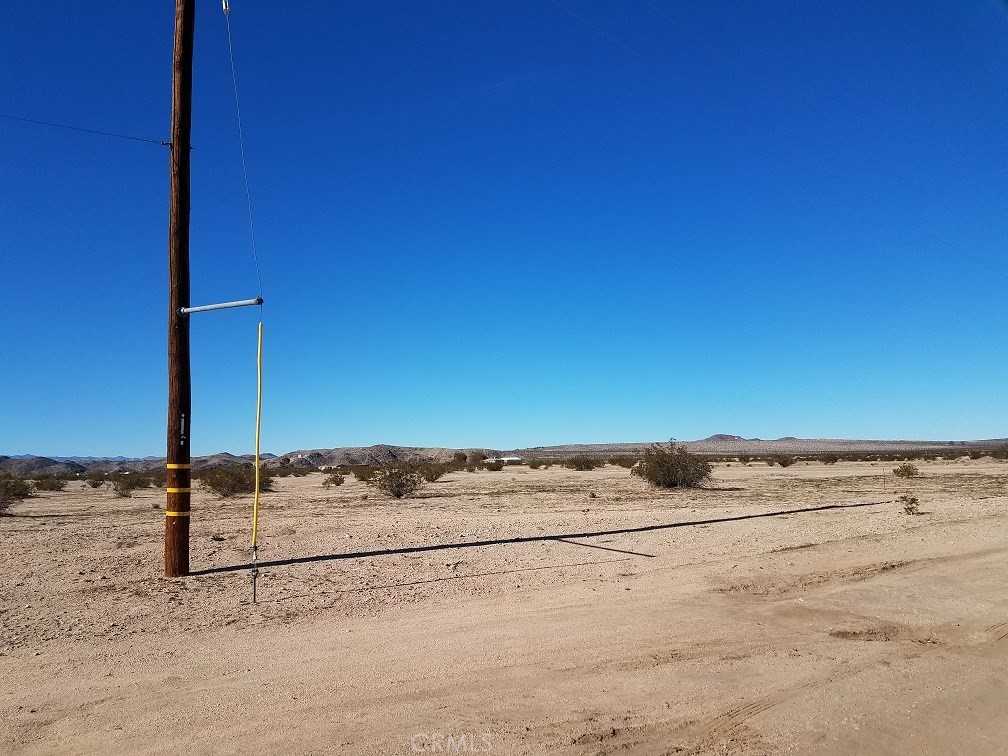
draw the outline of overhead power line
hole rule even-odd
[[[67,124],[47,121],[3,113],[0,113],[0,118],[12,121],[34,125],[56,128],[93,135],[138,142],[148,143],[163,146],[170,146],[170,140],[155,139],[88,128]]]

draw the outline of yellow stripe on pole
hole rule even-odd
[[[257,367],[257,392],[255,438],[255,487],[252,518],[252,527],[251,543],[254,549],[257,545],[258,514],[260,498],[260,447],[262,400],[262,363],[263,341],[263,324],[260,320],[258,324]]]
[[[192,464],[188,463],[169,463],[165,465],[167,469],[190,469]]]
[[[165,511],[165,515],[169,517],[190,517],[190,512],[186,511]]]
[[[165,489],[167,493],[190,493],[192,488],[187,487],[169,487]]]

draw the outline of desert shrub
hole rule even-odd
[[[838,463],[840,459],[838,455],[834,454],[825,454],[820,456],[820,460],[822,464],[829,465]]]
[[[909,494],[905,494],[898,497],[898,501],[902,504],[904,512],[909,515],[916,515],[920,514],[919,507],[919,499],[915,496]]]
[[[448,465],[432,462],[424,463],[419,466],[419,471],[425,481],[432,483],[441,478],[448,470]]]
[[[34,488],[39,491],[63,491],[66,483],[65,480],[54,477],[41,477],[34,480]]]
[[[317,471],[316,468],[310,467],[290,465],[280,465],[270,470],[271,477],[278,477],[282,478],[289,477],[304,477],[313,472]]]
[[[255,469],[254,464],[237,464],[210,468],[201,471],[199,475],[201,487],[215,494],[222,499],[237,495],[253,493],[255,489]],[[260,478],[260,490],[264,492],[272,490],[272,477],[262,470]]]
[[[467,458],[467,453],[460,451],[458,451],[453,454],[453,460],[454,464],[461,466],[465,465]]]
[[[489,471],[500,471],[504,468],[504,463],[498,461],[494,462],[488,462],[484,464],[484,468]]]
[[[904,463],[893,469],[893,474],[898,477],[903,478],[909,478],[919,476],[919,469],[914,465],[910,463]]]
[[[623,467],[628,469],[633,467],[637,460],[635,458],[628,456],[614,456],[607,460],[608,464]]]
[[[671,442],[667,445],[654,444],[646,451],[642,460],[632,468],[631,474],[636,475],[659,487],[670,488],[697,487],[710,478],[712,470],[710,463],[698,456],[687,451],[686,447]]]
[[[34,491],[34,487],[32,483],[12,477],[0,477],[0,511],[6,510],[12,504],[16,501],[30,497]]]
[[[112,478],[112,488],[113,492],[116,497],[125,498],[131,497],[134,490],[141,487],[141,480],[133,476],[127,475],[117,475]]]
[[[367,483],[372,479],[375,474],[376,468],[370,465],[351,465],[351,471],[354,477],[359,481]]]
[[[542,467],[542,461],[535,459],[529,459],[526,463],[530,469],[538,469]]]
[[[565,468],[578,471],[589,471],[601,466],[605,463],[601,460],[585,455],[575,455],[564,460],[563,465]]]
[[[104,473],[94,472],[88,474],[85,480],[86,485],[94,489],[102,487],[106,481]]]
[[[473,466],[477,465],[487,458],[485,454],[481,452],[473,451],[468,453],[467,457],[467,461],[469,465]]]
[[[467,464],[464,469],[468,472],[473,473],[477,471],[477,466],[473,464]]]
[[[968,457],[972,460],[978,460],[985,456],[985,452],[977,449],[973,449],[968,452]]]
[[[782,455],[774,455],[772,459],[774,463],[781,466],[785,468],[790,466],[794,464],[796,460],[793,456],[781,454]]]
[[[751,462],[753,458],[749,455],[741,454],[737,456],[738,462],[745,465]]]
[[[326,488],[342,485],[346,479],[340,472],[334,471],[327,474],[322,483],[323,487]]]
[[[387,494],[396,498],[401,498],[411,495],[423,485],[424,481],[423,475],[412,465],[402,464],[389,464],[376,469],[373,474],[366,482]]]

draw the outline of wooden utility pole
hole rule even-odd
[[[167,466],[164,566],[167,577],[186,576],[189,572],[189,528],[191,477],[190,458],[191,404],[189,316],[181,312],[190,302],[189,241],[190,207],[190,160],[192,70],[195,0],[176,0],[173,55],[173,80],[170,158],[168,369]]]

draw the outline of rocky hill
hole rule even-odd
[[[283,465],[312,467],[426,460],[449,461],[456,452],[480,451],[488,456],[511,455],[527,458],[559,459],[577,454],[604,457],[641,454],[653,442],[630,442],[625,443],[571,444],[513,449],[420,447],[380,444],[364,447],[346,447],[295,450],[281,455],[263,454],[267,469]],[[988,439],[969,441],[805,439],[790,436],[774,439],[747,438],[728,434],[715,434],[703,439],[683,443],[693,452],[723,455],[812,454],[825,452],[848,453],[874,452],[879,453],[915,450],[929,450],[983,448],[990,449],[1007,444],[1008,439]],[[25,455],[21,456],[0,456],[0,472],[22,477],[83,474],[90,471],[113,472],[153,470],[164,466],[164,458],[88,457],[49,457]],[[222,453],[193,458],[194,470],[209,466],[252,462],[253,456]]]

